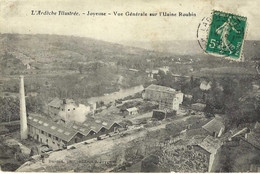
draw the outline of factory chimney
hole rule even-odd
[[[27,119],[26,112],[25,94],[24,85],[24,76],[20,76],[20,135],[22,140],[25,139],[27,139],[28,135]]]

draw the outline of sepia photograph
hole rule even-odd
[[[231,173],[260,173],[260,0],[237,1],[231,0],[144,0],[125,1],[121,0],[36,0],[0,0],[0,172],[97,173]]]

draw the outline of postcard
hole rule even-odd
[[[260,21],[259,0],[240,1],[232,0],[197,0],[134,0],[130,1],[118,0],[36,0],[0,0],[0,172],[32,172],[109,173],[162,172],[166,173],[249,172],[260,172]]]

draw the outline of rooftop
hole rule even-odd
[[[145,89],[148,90],[146,89],[150,90],[161,91],[163,92],[174,93],[174,94],[178,92],[174,89],[169,87],[167,87],[158,85],[152,84]]]
[[[57,98],[55,98],[47,105],[50,106],[57,108],[60,108],[63,102],[64,101],[60,99],[56,97]],[[65,99],[66,104],[72,104],[73,103],[74,104],[75,103],[73,99]]]
[[[220,132],[220,130],[225,128],[225,127],[222,121],[216,118],[213,119],[203,126],[201,127],[203,128],[207,131],[213,133],[213,132],[218,133]]]
[[[51,120],[42,116],[34,114],[30,114],[28,117],[28,124],[33,126],[43,131],[53,135],[63,140],[68,142],[69,141],[77,134],[77,131],[73,129],[66,127],[62,126],[64,125],[59,125],[58,123],[54,122]]]
[[[115,124],[119,124],[117,122],[111,119],[103,117],[101,118],[92,117],[88,117],[84,123],[79,123],[75,122],[69,127],[77,131],[86,136],[92,131],[96,133],[98,133],[102,128],[109,129]]]
[[[211,136],[207,136],[202,142],[197,145],[199,146],[208,152],[212,154],[215,154],[220,147],[222,146],[222,142],[218,139],[215,138]]]
[[[56,107],[54,108],[59,108],[61,106],[62,100],[60,100],[60,99],[56,97],[57,98],[55,98],[47,105],[49,106]]]
[[[128,112],[137,111],[139,109],[135,107],[130,108],[126,109]]]

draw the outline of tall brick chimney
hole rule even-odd
[[[22,140],[28,138],[28,129],[27,124],[26,107],[25,98],[24,81],[24,76],[20,76],[20,135]]]

